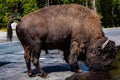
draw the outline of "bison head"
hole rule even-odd
[[[93,44],[91,48],[87,51],[86,58],[86,63],[88,66],[90,70],[100,70],[104,71],[108,69],[111,64],[114,60],[117,53],[117,49],[116,49],[114,41],[108,40],[101,40],[103,39],[99,40],[95,43]]]

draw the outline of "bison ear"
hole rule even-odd
[[[109,42],[109,38],[106,42],[104,42],[101,48],[104,49],[108,43]]]

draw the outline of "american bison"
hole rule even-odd
[[[89,9],[77,4],[70,4],[68,5],[56,5],[45,7],[34,12],[32,12],[28,14],[20,19],[16,19],[20,21],[19,22],[16,28],[16,32],[19,39],[22,44],[25,53],[24,54],[25,61],[27,65],[28,73],[29,76],[34,76],[34,74],[31,68],[31,60],[33,64],[34,64],[38,71],[40,76],[42,77],[46,77],[46,74],[39,65],[39,61],[40,53],[41,49],[45,49],[43,50],[50,49],[58,49],[63,51],[64,53],[64,58],[67,63],[70,64],[71,69],[76,72],[80,71],[79,70],[78,63],[79,56],[84,55],[85,55],[84,58],[85,59],[87,64],[92,68],[96,68],[95,67],[99,68],[99,66],[95,66],[99,64],[100,64],[100,68],[101,66],[102,68],[110,64],[113,60],[114,56],[116,53],[115,43],[104,36],[104,34],[102,30],[101,23],[99,18],[95,11]],[[15,18],[11,20],[13,21],[17,18]],[[102,53],[102,57],[101,55]],[[100,54],[100,58],[99,56]]]

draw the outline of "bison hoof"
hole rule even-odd
[[[31,77],[35,77],[35,74],[33,73],[28,73],[28,76]]]
[[[47,73],[40,73],[37,75],[44,78],[48,78],[48,77]]]

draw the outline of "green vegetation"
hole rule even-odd
[[[97,11],[101,18],[102,24],[102,26],[107,27],[112,27],[114,26],[119,27],[120,25],[120,0],[0,0],[0,14],[1,12],[0,17],[0,29],[2,28],[6,28],[8,22],[11,18],[15,17],[19,17],[19,18],[29,13],[30,12],[34,11],[45,6],[53,5],[62,4],[68,4],[75,3],[83,5],[95,10],[96,11]]]
[[[5,31],[6,33],[7,29],[5,28],[1,28],[0,31]]]
[[[119,80],[120,80],[120,50],[119,48],[119,53],[117,55],[115,60],[110,69],[110,73],[112,76],[119,77]]]

